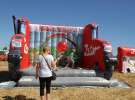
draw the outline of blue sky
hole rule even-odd
[[[7,46],[9,45],[10,37],[14,34],[13,27],[12,19],[12,15],[20,16],[24,16],[28,18],[29,19],[31,23],[48,24],[64,25],[79,26],[84,26],[87,24],[95,22],[100,25],[99,26],[99,37],[100,37],[111,42],[113,47],[113,53],[116,54],[118,45],[119,46],[123,46],[134,47],[135,49],[135,11],[135,0],[0,0],[0,47]]]

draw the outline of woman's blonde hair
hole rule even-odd
[[[48,46],[44,47],[43,46],[43,51],[44,53],[50,51],[50,47]]]

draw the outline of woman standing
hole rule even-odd
[[[43,48],[43,54],[41,55],[39,55],[38,62],[36,68],[36,80],[39,76],[40,90],[40,94],[41,100],[50,100],[50,95],[51,81],[52,72],[51,71],[49,68],[48,63],[50,66],[51,67],[56,68],[56,61],[54,61],[54,59],[52,55],[50,55],[50,48],[47,46]],[[46,93],[44,97],[44,89],[46,86]]]

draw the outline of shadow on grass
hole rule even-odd
[[[16,95],[15,97],[9,96],[5,96],[4,95],[3,100],[35,100],[37,99],[31,98],[27,98],[26,96],[22,95]]]
[[[1,77],[0,78],[0,82],[5,82],[10,80],[9,76],[9,72],[7,71],[0,71],[0,76],[3,76]]]

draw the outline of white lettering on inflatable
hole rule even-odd
[[[24,42],[26,42],[26,38],[24,36]]]
[[[29,49],[26,43],[24,46],[24,53],[27,54]]]
[[[98,47],[94,47],[90,46],[87,44],[85,44],[84,47],[85,51],[84,52],[84,56],[91,56],[95,55],[96,51],[100,49],[99,45]]]

